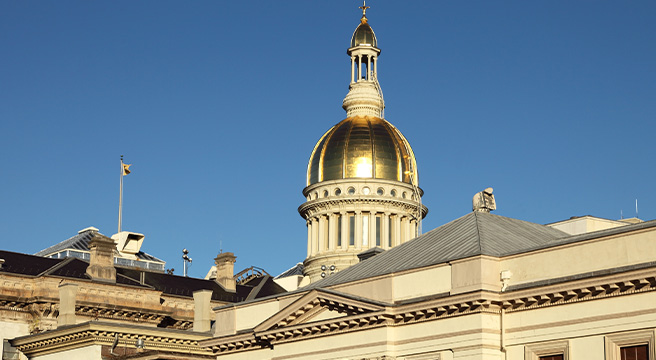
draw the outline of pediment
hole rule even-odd
[[[316,289],[310,291],[268,319],[263,322],[254,329],[255,332],[260,332],[319,321],[380,311],[385,308],[385,304],[360,299],[344,294],[342,294]]]

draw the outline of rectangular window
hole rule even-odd
[[[323,225],[323,235],[322,233],[323,241],[323,245],[324,249],[322,250],[326,250],[329,249],[329,223],[327,219],[323,218],[322,217]]]
[[[620,352],[621,360],[649,360],[648,353],[648,347],[647,343],[642,345],[622,347],[620,348]]]
[[[381,246],[381,234],[382,230],[381,226],[382,224],[382,220],[381,216],[377,215],[375,224],[376,232],[375,237],[376,235],[376,246]]]
[[[654,346],[656,342],[656,334],[652,328],[645,330],[639,330],[619,333],[609,334],[605,336],[605,348],[606,360],[652,360],[656,359],[656,352]]]
[[[363,215],[362,218],[362,241],[363,247],[368,247],[369,237],[369,216],[367,215]]]
[[[349,244],[350,246],[354,246],[355,244],[355,216],[353,215],[349,215]]]
[[[336,242],[337,240],[337,247],[341,247],[342,245],[342,220],[341,215],[336,215],[337,227]]]
[[[557,355],[541,356],[540,355],[539,360],[564,360],[564,356],[561,354]]]
[[[388,235],[387,233],[388,247],[391,248],[392,246],[392,235],[394,230],[392,224],[392,218],[390,217],[388,217]]]

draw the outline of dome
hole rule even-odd
[[[315,147],[310,157],[307,174],[307,186],[324,181],[355,178],[365,178],[401,181],[412,185],[412,172],[414,172],[414,185],[418,185],[416,179],[416,161],[412,150],[408,142],[394,126],[385,120],[378,117],[357,115],[346,119],[337,124],[324,134]]]
[[[351,47],[355,47],[361,45],[369,45],[377,48],[377,40],[375,35],[370,25],[367,22],[365,17],[359,26],[356,29],[353,34],[351,41]]]

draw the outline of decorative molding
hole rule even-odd
[[[641,271],[634,277],[622,280],[617,276],[611,277],[610,281],[600,282],[593,284],[589,282],[584,282],[577,286],[577,283],[547,287],[542,288],[544,291],[531,293],[532,290],[521,291],[521,297],[516,293],[510,292],[502,298],[501,306],[508,312],[526,310],[541,307],[598,299],[615,296],[652,291],[656,290],[656,278],[653,273],[653,269],[645,271]]]
[[[558,341],[553,341],[531,344],[525,346],[525,353],[524,360],[539,360],[541,356],[558,355],[563,355],[563,360],[569,360],[569,340],[560,340]]]
[[[62,329],[54,330],[48,332],[12,340],[13,346],[30,357],[43,355],[91,345],[111,345],[118,336],[118,346],[133,346],[137,339],[142,338],[145,342],[145,347],[150,350],[170,351],[185,354],[212,355],[210,351],[199,346],[199,341],[207,337],[209,333],[202,333],[164,329],[159,328],[127,326],[119,324],[96,322],[89,322]]]
[[[641,330],[610,334],[605,336],[605,360],[621,360],[620,349],[624,347],[639,345],[648,345],[649,359],[656,359],[655,340],[655,329],[647,329],[645,330]]]
[[[507,312],[526,311],[549,306],[557,306],[573,302],[590,301],[610,297],[623,296],[656,290],[656,279],[653,275],[653,268],[621,275],[625,280],[621,280],[616,276],[594,279],[594,286],[589,279],[585,280],[542,288],[543,292],[519,292],[499,293],[483,291],[428,300],[411,304],[389,306],[376,310],[316,322],[298,323],[281,321],[290,311],[276,315],[268,320],[269,326],[259,326],[252,333],[218,338],[205,341],[203,345],[211,349],[215,354],[270,347],[276,344],[297,341],[303,339],[357,331],[385,326],[399,326],[421,322],[479,313],[499,314],[502,308]],[[532,359],[528,354],[547,355],[542,351],[562,350],[566,355],[570,346],[559,341],[527,346],[526,359]],[[654,333],[651,329],[651,338],[647,342],[645,333],[639,333],[636,338],[638,342],[649,343],[653,358],[654,344]],[[323,306],[319,303],[308,302],[309,310],[316,306]],[[616,344],[625,344],[621,337],[609,337],[617,340]],[[302,298],[309,297],[309,293]],[[628,339],[635,339],[629,335]]]

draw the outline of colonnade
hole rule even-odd
[[[373,78],[377,76],[377,56],[358,54],[360,55],[351,55],[351,84],[363,80],[363,73],[362,68],[364,63],[365,67],[366,66],[364,80],[369,81],[373,80]]]
[[[342,212],[318,215],[307,220],[308,237],[307,258],[327,251],[350,250],[348,249],[364,250],[375,247],[386,249],[394,247],[415,237],[417,229],[417,222],[414,217],[388,213],[355,211],[356,212]]]

